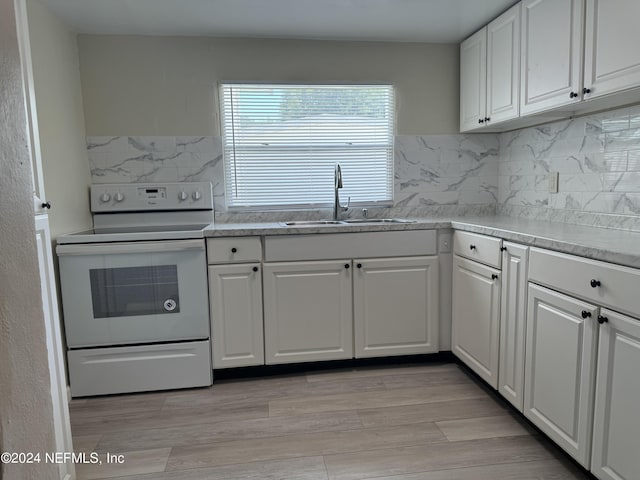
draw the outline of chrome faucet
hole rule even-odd
[[[350,203],[350,196],[348,199],[347,206],[344,207],[340,205],[339,194],[339,189],[343,188],[342,174],[340,164],[336,163],[335,167],[334,178],[334,197],[333,216],[333,220],[337,222],[339,215],[339,211],[347,211],[349,207]]]

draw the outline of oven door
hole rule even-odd
[[[205,249],[203,240],[117,243],[75,244],[58,246],[62,298],[67,345],[71,348],[112,345],[124,345],[171,341],[209,339],[209,329]]]

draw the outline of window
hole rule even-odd
[[[257,209],[327,207],[333,205],[333,185],[335,164],[340,162],[344,186],[340,191],[340,199],[344,205],[351,196],[351,205],[390,205],[393,199],[393,137],[394,93],[391,85],[247,85],[227,84],[221,86],[226,190],[227,206],[231,209]]]

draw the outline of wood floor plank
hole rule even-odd
[[[409,424],[420,422],[433,422],[499,415],[507,413],[505,406],[491,397],[486,396],[478,398],[411,405],[358,410],[358,414],[363,426],[368,427]]]
[[[190,425],[235,420],[239,420],[268,417],[268,403],[255,401],[251,404],[243,405],[232,405],[198,408],[199,407],[177,409],[169,413],[162,411],[156,411],[133,413],[117,416],[112,415],[78,419],[71,415],[71,426],[73,435],[89,435],[98,432],[105,433],[133,431],[152,428],[166,428],[184,425]]]
[[[459,370],[458,365],[451,363],[421,363],[419,364],[412,364],[385,366],[378,366],[362,367],[346,369],[335,369],[320,371],[307,372],[306,377],[308,382],[323,382],[338,379],[348,379],[374,377],[420,374],[437,375],[448,372]]]
[[[282,384],[277,387],[266,387],[262,390],[254,391],[253,386],[247,391],[235,389],[218,390],[213,388],[208,392],[203,392],[198,395],[188,395],[184,394],[167,397],[163,410],[167,411],[177,408],[211,405],[237,404],[245,402],[255,402],[256,397],[264,401],[296,397],[307,397],[325,394],[331,394],[365,392],[374,392],[387,389],[382,377],[368,377],[370,378],[338,379],[320,383],[297,382],[289,384]]]
[[[165,393],[160,394],[145,394],[128,396],[122,395],[111,397],[102,397],[86,399],[84,403],[75,405],[70,408],[70,414],[77,420],[99,416],[116,416],[161,410],[165,401]]]
[[[144,475],[129,476],[120,478],[118,480],[241,480],[327,480],[327,475],[322,455],[312,457],[302,457],[290,459],[248,463],[199,469],[185,470]]]
[[[574,465],[567,461],[552,459],[548,460],[494,465],[453,469],[430,472],[424,472],[402,475],[379,477],[372,477],[364,480],[490,480],[590,480],[587,475]]]
[[[447,441],[434,424],[423,423],[419,424],[346,431],[290,435],[269,438],[268,442],[263,439],[253,439],[190,447],[177,447],[172,450],[167,466],[167,471],[231,464],[319,455],[326,455],[340,452],[369,450],[392,446],[432,444]]]
[[[351,430],[363,428],[356,411],[348,411],[346,412],[334,412],[290,417],[286,416],[261,418],[248,420],[239,420],[164,428],[144,429],[132,431],[109,433],[105,434],[95,448],[99,452],[113,452],[171,447],[191,446],[246,439],[254,439],[296,434]]]
[[[517,436],[530,434],[531,430],[527,429],[522,422],[517,420],[514,416],[507,414],[485,417],[443,421],[438,421],[436,424],[447,438],[450,442],[487,438]]]
[[[74,452],[81,452],[88,453],[96,451],[96,447],[98,443],[102,437],[102,434],[96,434],[92,435],[81,435],[73,436],[72,440]]]
[[[99,456],[103,464],[96,464],[80,463],[76,465],[76,473],[79,480],[89,480],[118,477],[161,472],[165,470],[166,463],[171,449],[169,448],[151,450],[127,452],[123,453],[124,457],[124,463],[107,463],[104,454]]]
[[[373,395],[368,392],[361,392],[349,394],[340,394],[320,395],[310,398],[292,398],[269,401],[269,407],[270,415],[295,415],[333,411],[408,405],[484,397],[486,393],[474,383],[445,385],[380,391]]]
[[[545,460],[552,458],[552,454],[540,440],[531,436],[487,439],[456,442],[436,443],[429,445],[345,453],[324,456],[330,480],[353,480],[371,477],[389,476],[413,473],[487,465]]]

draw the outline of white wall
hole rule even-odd
[[[22,81],[17,41],[13,0],[0,0],[0,91],[2,95],[0,103],[0,174],[0,290],[0,452],[47,452],[54,448],[52,413],[46,345],[35,238],[33,200]],[[0,464],[0,478],[7,480],[37,479],[44,480],[57,478],[57,465],[43,463],[34,465]]]
[[[405,135],[458,133],[459,77],[458,46],[438,44],[247,39],[221,39],[202,37],[172,37],[80,35],[78,39],[87,135],[94,136],[169,136],[173,135],[214,136],[219,135],[218,108],[215,96],[218,83],[227,81],[305,83],[319,82],[336,83],[394,83],[397,94],[397,133]]]
[[[44,6],[37,0],[27,0],[36,102],[46,197],[52,205],[49,215],[52,239],[60,234],[89,229],[92,224],[89,208],[88,186],[91,180],[87,158],[78,53],[76,35]]]

